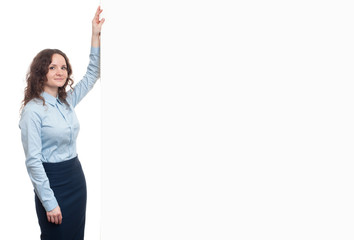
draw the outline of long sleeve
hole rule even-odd
[[[21,137],[26,159],[26,165],[28,173],[34,187],[36,193],[43,205],[46,211],[50,211],[54,209],[58,204],[58,203],[51,188],[41,160],[42,156],[41,124],[41,120],[40,115],[31,109],[25,108],[22,113],[20,122],[19,126],[21,130]]]
[[[99,46],[98,48],[91,47],[90,57],[90,61],[85,75],[82,80],[77,83],[73,90],[68,91],[67,100],[70,104],[74,107],[80,102],[93,87],[100,75],[100,50]]]

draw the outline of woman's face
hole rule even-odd
[[[53,90],[58,88],[64,86],[68,76],[67,69],[67,67],[65,59],[62,55],[58,54],[54,54],[53,53],[51,65],[50,63],[49,68],[47,75],[46,74],[47,80],[44,84],[44,87],[53,89]]]

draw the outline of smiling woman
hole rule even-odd
[[[23,108],[19,125],[21,130],[21,137],[26,159],[26,167],[34,188],[36,209],[42,240],[84,239],[87,194],[85,177],[76,150],[76,141],[80,127],[74,109],[77,105],[93,87],[99,77],[100,71],[100,32],[104,19],[100,20],[99,17],[102,11],[99,6],[92,22],[92,31],[90,61],[85,77],[72,89],[73,82],[71,78],[72,70],[68,59],[64,53],[56,49],[46,49],[37,54],[32,63],[27,78],[27,85],[23,102]],[[72,88],[66,91],[68,85]]]
[[[72,88],[73,82],[71,77],[72,69],[68,57],[61,51],[57,49],[45,49],[38,53],[31,64],[29,73],[27,75],[27,85],[25,93],[25,97],[23,103],[24,106],[31,100],[35,98],[40,98],[45,105],[45,101],[41,94],[43,91],[48,93],[54,97],[58,97],[61,101],[66,102],[67,93],[65,88],[69,85]]]

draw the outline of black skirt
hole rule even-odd
[[[51,189],[52,189],[60,207],[63,219],[61,224],[57,224],[48,222],[46,212],[46,211],[36,194],[35,197],[36,210],[41,231],[41,240],[84,240],[85,219],[87,194],[85,177],[79,160],[76,156],[75,158],[65,161],[57,163],[43,163],[43,165],[49,180]]]

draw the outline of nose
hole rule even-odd
[[[64,74],[64,70],[63,69],[59,69],[56,71],[56,75],[61,76]]]

